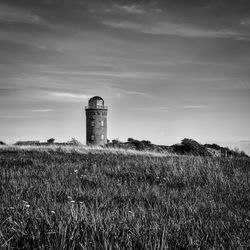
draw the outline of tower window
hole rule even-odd
[[[91,126],[94,127],[95,125],[95,121],[92,120],[91,122]]]
[[[101,125],[103,128],[104,124],[104,121],[101,121]]]
[[[97,105],[98,107],[102,107],[104,104],[103,105],[103,100],[97,100]]]
[[[104,135],[102,134],[101,136],[101,140],[104,140]]]
[[[95,138],[95,136],[93,135],[91,135],[91,140],[94,140]]]

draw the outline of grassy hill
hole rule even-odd
[[[13,147],[1,146],[0,151],[0,248],[13,249],[168,249],[200,249],[227,249],[234,248],[245,249],[250,247],[250,159],[234,159],[169,155],[165,154],[122,150],[75,147]]]

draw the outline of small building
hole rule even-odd
[[[95,96],[90,99],[89,98],[88,106],[85,107],[86,119],[86,144],[89,145],[105,145],[107,142],[107,106],[104,105],[104,101],[101,97],[97,96]]]

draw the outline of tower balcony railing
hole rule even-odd
[[[108,107],[103,105],[91,106],[87,105],[89,106],[85,106],[85,109],[108,109]]]

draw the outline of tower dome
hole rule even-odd
[[[88,103],[89,105],[89,107],[95,108],[100,107],[104,107],[104,102],[103,98],[102,98],[99,96],[95,96],[91,98],[90,98]]]

